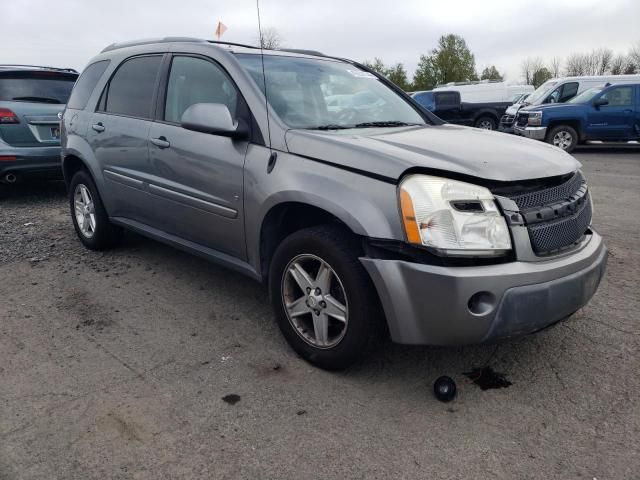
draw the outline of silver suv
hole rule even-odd
[[[306,51],[273,51],[187,38],[169,38],[109,46],[91,62],[77,83],[62,122],[63,170],[68,185],[72,220],[80,240],[91,250],[115,246],[123,227],[220,263],[268,285],[277,321],[288,342],[305,359],[325,369],[344,368],[362,356],[385,329],[395,342],[407,344],[456,345],[493,341],[535,332],[567,317],[587,303],[596,290],[605,269],[606,249],[601,238],[591,227],[592,206],[589,189],[575,159],[557,148],[518,137],[447,124],[423,109],[388,80],[355,62]]]

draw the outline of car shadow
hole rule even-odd
[[[43,201],[58,200],[66,196],[66,187],[63,181],[57,180],[25,180],[12,184],[0,183],[0,201],[13,200]]]

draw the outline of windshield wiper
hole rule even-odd
[[[61,104],[62,102],[57,99],[49,97],[29,96],[23,96],[21,97],[13,97],[12,100],[23,101],[31,101],[44,103]]]
[[[333,130],[346,129],[353,128],[353,127],[335,124],[325,124],[327,125],[322,125],[310,127],[307,127],[307,129],[314,130]]]
[[[353,128],[362,128],[385,127],[390,127],[411,126],[420,125],[416,123],[409,123],[401,121],[391,121],[380,121],[364,122],[356,124]]]

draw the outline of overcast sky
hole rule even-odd
[[[274,27],[279,31],[288,47],[315,49],[330,54],[362,60],[380,57],[387,64],[403,62],[411,76],[421,53],[428,53],[435,45],[440,35],[450,33],[462,35],[475,56],[477,69],[493,64],[512,81],[520,80],[519,63],[527,56],[566,57],[569,53],[607,46],[618,52],[627,53],[633,43],[640,42],[640,0],[415,0],[384,1],[368,0],[260,0],[262,27]],[[0,63],[17,63],[64,66],[82,69],[91,57],[112,42],[160,36],[192,36],[212,39],[219,19],[229,27],[221,40],[255,44],[258,37],[256,0],[0,0]]]

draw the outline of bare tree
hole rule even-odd
[[[640,71],[640,41],[638,41],[631,49],[629,54],[629,58],[631,62],[635,68],[636,71]]]
[[[522,61],[521,66],[521,73],[524,78],[525,82],[529,85],[533,83],[533,79],[534,73],[544,67],[543,60],[539,57],[527,57]]]
[[[597,61],[596,75],[603,75],[609,71],[614,54],[612,50],[608,48],[602,48],[594,52]]]
[[[560,76],[561,75],[561,71],[562,61],[559,57],[553,57],[550,62],[550,69],[549,69],[553,77],[556,78]]]
[[[611,61],[609,70],[612,75],[619,75],[624,74],[627,69],[630,62],[629,56],[621,55],[616,55]]]
[[[589,54],[573,53],[567,57],[566,64],[566,69],[565,71],[567,76],[580,76],[587,75],[591,67],[590,65],[591,61]]]
[[[275,28],[270,27],[262,30],[260,38],[260,44],[262,48],[266,49],[270,49],[274,50],[283,47],[283,40],[280,34]]]

